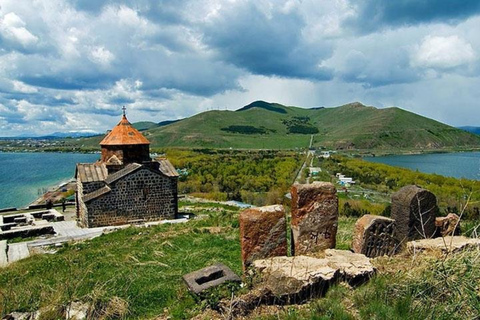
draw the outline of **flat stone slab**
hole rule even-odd
[[[220,285],[228,281],[241,282],[241,280],[233,271],[223,264],[217,262],[217,264],[198,270],[188,274],[184,275],[183,278],[186,283],[189,290],[195,294],[199,294],[206,290]]]
[[[30,256],[30,254],[27,243],[14,243],[8,245],[8,262],[11,263],[19,260],[24,259]]]
[[[421,240],[411,241],[407,243],[407,250],[412,253],[415,253],[425,251],[432,251],[437,250],[445,252],[456,252],[464,250],[469,248],[473,248],[480,247],[480,239],[473,238],[469,238],[462,236],[448,236],[443,238],[442,237],[431,239],[425,239]]]
[[[330,267],[327,259],[321,259],[305,256],[284,257],[276,257],[254,261],[252,266],[255,273],[259,275],[262,281],[261,285],[265,288],[282,303],[292,303],[301,302],[317,296],[323,295],[331,284],[336,281],[339,275],[338,269]]]
[[[0,239],[11,239],[19,237],[34,237],[42,235],[50,234],[54,234],[55,232],[53,226],[49,225],[46,225],[42,226],[27,226],[20,228],[14,228],[6,231],[0,232]]]
[[[8,265],[7,248],[7,241],[5,240],[1,241],[0,242],[0,267],[4,267]]]
[[[357,286],[369,280],[376,272],[376,268],[371,264],[370,259],[363,254],[356,253],[346,250],[327,249],[325,252],[326,258],[328,261],[328,266],[339,270],[342,280],[344,280],[352,286]]]

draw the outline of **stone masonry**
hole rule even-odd
[[[174,218],[177,211],[177,186],[176,179],[169,178],[158,172],[152,171],[147,167],[141,166],[139,169],[112,183],[103,187],[111,189],[97,198],[90,199],[88,198],[83,201],[79,216],[81,226],[101,226],[125,224],[133,222],[148,221],[153,221],[161,219],[169,219]]]
[[[352,245],[353,252],[363,254],[371,258],[386,255],[390,256],[395,254],[398,249],[398,243],[395,237],[395,220],[381,216],[369,215],[365,215],[356,221]]]
[[[174,218],[178,210],[177,203],[177,191],[178,173],[168,160],[164,158],[159,158],[154,160],[150,159],[149,146],[150,142],[127,120],[124,106],[122,119],[104,138],[100,143],[102,152],[100,160],[95,163],[83,163],[77,164],[75,176],[77,181],[76,202],[77,223],[83,227],[96,227],[170,219]]]
[[[292,201],[292,219],[291,223],[292,233],[292,255],[303,255],[314,254],[324,250],[335,247],[338,222],[338,199],[336,193],[336,189],[332,183],[324,182],[315,182],[312,184],[296,184],[291,187]]]
[[[407,241],[426,238],[431,238],[435,232],[435,218],[438,214],[437,200],[434,194],[426,190],[414,185],[409,185],[392,194],[391,216],[396,222],[396,237],[400,244],[404,243]]]
[[[271,206],[247,209],[240,213],[240,231],[241,249],[243,269],[246,270],[254,260],[263,259],[276,256],[287,256],[287,243],[286,224],[285,211],[282,205],[273,205]]]

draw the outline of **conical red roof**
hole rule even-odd
[[[100,143],[100,145],[128,145],[151,144],[138,130],[133,127],[124,114],[121,121],[115,126],[112,130]]]

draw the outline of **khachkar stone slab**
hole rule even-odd
[[[430,238],[435,234],[435,218],[438,213],[437,201],[434,194],[426,190],[414,185],[409,185],[392,194],[391,214],[391,218],[396,221],[396,238],[402,245],[407,241],[419,239]]]
[[[312,184],[296,184],[291,187],[292,203],[292,218],[291,222],[292,236],[292,255],[305,255],[317,253],[326,249],[334,248],[336,244],[336,237],[338,222],[338,199],[336,193],[336,189],[332,183],[324,182],[315,182]]]
[[[352,248],[355,253],[363,254],[368,257],[372,258],[374,257],[386,255],[390,256],[396,254],[398,247],[398,242],[395,237],[395,220],[381,216],[371,215],[365,215],[356,221],[352,244]]]
[[[285,210],[281,205],[268,206],[248,209],[240,213],[240,235],[242,260],[244,271],[255,260],[278,256],[287,256],[287,242]]]

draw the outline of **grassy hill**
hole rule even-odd
[[[337,149],[375,149],[392,150],[396,149],[413,150],[434,150],[448,148],[480,148],[480,137],[464,131],[395,107],[383,109],[365,106],[359,103],[353,103],[334,108],[318,108],[306,109],[261,101],[257,101],[236,111],[207,111],[185,119],[164,125],[156,125],[152,123],[142,123],[136,127],[146,129],[143,133],[152,143],[152,147],[197,147],[220,148],[267,148],[272,149],[303,148],[309,145],[311,135],[314,135],[313,146]],[[81,140],[85,145],[93,145],[98,138]]]

